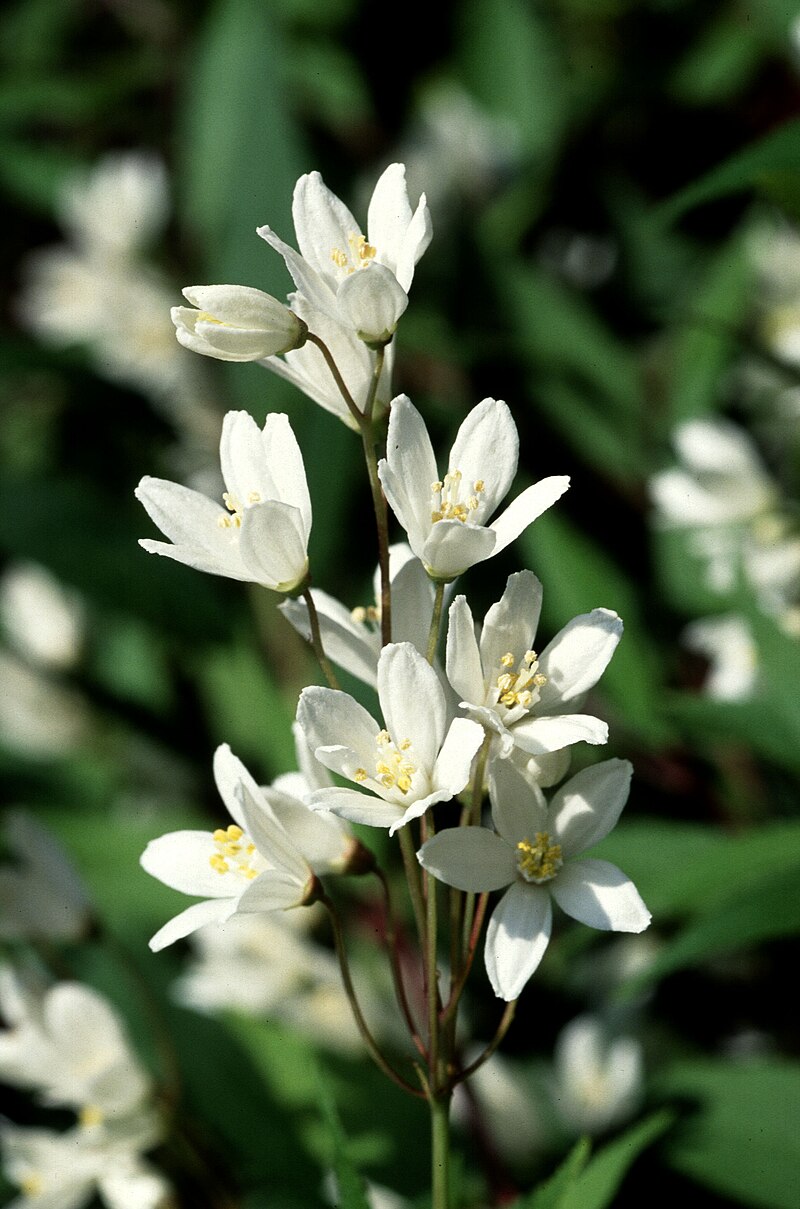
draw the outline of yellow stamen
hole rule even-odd
[[[561,844],[550,843],[550,837],[548,832],[538,832],[535,836],[535,843],[527,839],[517,842],[517,867],[524,881],[540,884],[552,879],[563,864]]]
[[[79,1116],[79,1121],[82,1126],[87,1128],[99,1125],[104,1119],[104,1115],[100,1108],[94,1105],[86,1105],[80,1109]]]

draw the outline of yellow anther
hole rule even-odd
[[[337,267],[344,268],[347,266],[348,260],[346,253],[339,249],[332,249],[330,255],[332,260]]]
[[[546,832],[537,832],[534,843],[527,839],[517,842],[517,867],[524,881],[540,884],[553,878],[563,863],[561,845],[550,843],[550,835]]]
[[[404,772],[397,780],[397,786],[402,793],[406,794],[411,789],[412,783],[411,776]]]
[[[431,486],[431,491],[433,494],[437,494],[443,490],[443,483],[440,481],[435,481]]]
[[[21,1192],[28,1197],[34,1197],[39,1195],[44,1189],[44,1182],[42,1177],[37,1173],[32,1172],[23,1176],[19,1181],[19,1187]]]
[[[261,502],[261,496],[259,492],[255,491],[248,492],[248,504],[255,504]]]
[[[228,835],[226,830],[219,828],[214,831],[212,838],[217,843],[224,843],[227,841]]]
[[[99,1125],[104,1121],[104,1114],[100,1108],[94,1105],[86,1105],[79,1111],[79,1121],[82,1126],[88,1128]]]
[[[406,751],[410,749],[411,745],[411,739],[406,739],[401,742],[400,747],[400,751]]]
[[[359,623],[364,623],[367,618],[367,612],[366,608],[362,606],[358,606],[351,610],[351,617],[354,622]]]
[[[243,865],[239,871],[246,879],[251,880],[257,876],[257,872],[248,865]]]
[[[229,872],[229,866],[227,861],[222,853],[214,853],[209,859],[209,863],[216,872],[221,874]]]
[[[516,675],[512,673],[504,673],[497,678],[497,686],[501,693],[505,693],[513,689],[517,679]]]
[[[474,489],[477,494],[482,493],[485,489],[485,481],[482,479],[478,479],[474,484]]]
[[[501,696],[500,701],[502,704],[510,708],[517,704],[517,695],[513,692],[506,692]]]
[[[367,771],[362,767],[358,767],[355,771],[353,775],[355,781],[360,783],[365,781],[367,779],[368,775]]]
[[[533,678],[533,684],[537,687],[542,687],[548,683],[548,678],[545,674],[537,673]]]
[[[391,737],[388,731],[383,729],[377,733],[376,741],[379,745],[383,745],[391,743]]]
[[[505,667],[513,667],[515,662],[514,655],[510,652],[505,653],[500,660],[501,665]]]
[[[228,826],[226,835],[229,840],[240,840],[244,832],[237,824],[232,824]]]
[[[231,522],[230,518],[224,515],[219,515],[217,522],[218,527],[222,529],[229,529],[231,526]]]
[[[529,650],[525,652],[524,658],[524,662],[529,665],[530,665],[536,662],[538,657],[536,652],[533,650]]]

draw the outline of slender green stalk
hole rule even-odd
[[[429,1067],[431,1083],[435,1093],[438,1083],[440,1049],[439,1010],[440,1004],[438,982],[437,955],[438,926],[437,917],[437,883],[435,877],[429,877],[427,881],[426,912],[426,922],[427,926],[425,951],[426,975],[425,979],[428,1009],[429,1041]],[[435,832],[432,815],[432,811],[428,811],[428,834],[432,836]]]
[[[445,1007],[441,1017],[443,1025],[449,1021],[455,1022],[456,1010],[473,963],[477,947],[477,943],[480,933],[488,902],[488,893],[482,893],[478,899],[477,911],[475,912],[465,957],[457,976],[451,982],[450,997]]]
[[[431,1203],[432,1209],[450,1209],[449,1186],[449,1161],[450,1157],[449,1134],[449,1116],[450,1094],[444,1096],[434,1097],[430,1100],[431,1129],[432,1175],[432,1192]]]
[[[504,1038],[514,1018],[518,1000],[508,1002],[493,1039],[480,1055],[467,1067],[461,1071],[453,1081],[454,1086],[470,1077],[476,1071],[491,1057]]]
[[[306,336],[307,340],[319,348],[333,377],[337,387],[354,419],[360,428],[363,420],[363,416],[345,383],[331,352],[322,339],[309,331]]]
[[[328,911],[332,926],[336,951],[340,966],[344,987],[357,1026],[368,1051],[373,1060],[382,1072],[401,1089],[418,1098],[425,1098],[425,1093],[414,1087],[390,1065],[375,1041],[363,1015],[355,991],[351,976],[340,917],[334,904],[325,892],[320,892],[319,899]]]
[[[472,789],[471,806],[462,813],[462,826],[469,821],[473,825],[480,824],[486,766],[493,735],[487,732],[477,758]],[[468,952],[475,906],[475,896],[472,892],[466,895],[463,923],[462,946],[463,951]]]
[[[339,684],[334,671],[325,653],[322,641],[318,615],[310,589],[307,585],[303,591],[302,596],[307,605],[310,628],[310,640],[321,669],[331,689],[339,689]]]
[[[437,581],[427,647],[427,659],[430,664],[434,663],[439,637],[445,586],[444,581]]]
[[[385,900],[386,922],[385,926],[386,942],[389,953],[396,999],[404,1017],[410,1035],[420,1055],[427,1060],[428,1053],[420,1035],[409,1004],[399,957],[396,931],[389,884],[385,873],[377,866],[374,871],[381,883]]]
[[[399,829],[398,834],[405,869],[408,888],[412,903],[420,946],[424,948],[427,929],[425,907],[421,886],[420,869],[409,824]]]
[[[377,391],[382,373],[385,359],[385,346],[377,350],[375,365],[373,369],[373,374],[367,398],[365,404],[363,414],[367,422],[371,422],[372,418]]]

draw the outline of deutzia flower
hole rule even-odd
[[[565,492],[570,482],[567,476],[551,476],[525,489],[490,526],[487,522],[509,490],[517,469],[519,440],[510,410],[503,401],[487,398],[473,408],[460,427],[449,456],[447,473],[440,480],[430,439],[423,418],[407,397],[401,394],[392,404],[387,439],[387,456],[379,464],[379,475],[389,504],[408,535],[410,546],[433,579],[450,581],[475,564],[501,551]]]
[[[632,768],[627,761],[609,760],[579,772],[555,793],[548,808],[544,795],[527,784],[510,761],[495,762],[489,779],[495,832],[483,827],[453,828],[440,832],[421,847],[417,857],[425,869],[445,883],[467,892],[484,892],[509,887],[489,920],[485,944],[485,965],[496,996],[509,1001],[516,999],[540,962],[549,941],[552,918],[551,896],[570,917],[598,929],[639,933],[647,927],[651,917],[632,882],[614,865],[599,859],[572,859],[604,838],[615,825],[627,799]]]
[[[424,195],[412,214],[405,183],[405,170],[402,164],[393,164],[379,177],[369,206],[367,235],[362,234],[351,212],[324,184],[318,171],[299,178],[293,195],[293,217],[299,254],[265,225],[257,233],[282,255],[298,290],[312,304],[352,330],[367,344],[379,346],[389,341],[408,303],[407,293],[413,278],[415,265],[428,246],[433,231]]]
[[[388,828],[391,834],[438,802],[449,800],[464,788],[469,778],[471,762],[482,741],[482,728],[465,719],[456,719],[447,727],[446,697],[436,672],[410,643],[387,644],[378,661],[377,686],[386,728],[381,727],[349,694],[317,686],[306,688],[300,696],[297,718],[318,761],[365,790],[335,787],[317,790],[307,799],[313,810],[329,810],[353,822]]]
[[[251,287],[231,285],[185,287],[182,292],[192,307],[172,307],[171,314],[179,343],[192,351],[221,360],[237,362],[257,361],[298,347],[304,343],[307,329],[305,324],[289,309],[272,296]]]
[[[597,1134],[627,1119],[636,1110],[643,1091],[642,1050],[638,1041],[630,1037],[608,1038],[599,1020],[588,1014],[575,1019],[560,1032],[556,1045],[554,1056],[555,1085],[553,1091],[556,1109],[566,1125],[577,1133]]]
[[[10,642],[18,653],[37,666],[58,671],[70,670],[78,662],[83,644],[85,625],[84,611],[77,595],[66,588],[45,568],[35,563],[23,562],[10,565],[0,580],[0,622]]]
[[[7,1082],[37,1091],[47,1104],[69,1106],[80,1112],[83,1120],[96,1124],[128,1116],[142,1108],[151,1091],[151,1081],[132,1050],[120,1020],[108,1001],[88,986],[71,982],[59,983],[41,995],[33,994],[7,967],[0,970],[0,1006],[11,1027],[0,1034],[0,1076]]]
[[[283,910],[312,901],[315,883],[314,872],[276,816],[256,782],[226,744],[214,753],[214,775],[217,787],[234,823],[211,832],[188,830],[169,833],[149,843],[140,860],[143,868],[168,886],[203,899],[169,921],[150,941],[150,948],[156,952],[209,923],[223,922],[236,913]]]
[[[532,648],[541,609],[542,587],[537,577],[527,570],[510,575],[503,597],[487,611],[479,642],[466,597],[457,596],[449,612],[446,659],[447,675],[467,714],[497,736],[498,755],[508,757],[515,746],[532,756],[553,752],[580,741],[598,744],[607,742],[607,724],[590,715],[572,712],[607,667],[622,634],[622,621],[614,612],[600,608],[575,618],[565,626],[538,656]]]
[[[381,619],[379,570],[373,580],[375,604],[349,609],[324,591],[312,587],[311,594],[317,611],[323,648],[333,662],[372,687],[376,686],[377,665],[381,649]],[[434,602],[434,585],[405,542],[390,547],[389,558],[392,611],[392,634],[395,642],[409,641],[424,655],[427,650],[427,639]],[[307,639],[311,637],[307,603],[297,599],[286,599],[278,606],[295,629]]]
[[[307,546],[312,520],[310,499],[301,451],[285,414],[268,415],[262,432],[247,412],[228,412],[224,419],[220,446],[221,468],[225,483],[224,508],[195,491],[174,482],[148,477],[142,479],[135,493],[145,509],[172,544],[148,539],[139,541],[144,550],[165,556],[206,572],[260,585],[284,594],[298,590],[308,572]]]
[[[146,1129],[109,1133],[103,1130],[76,1128],[59,1134],[50,1130],[21,1128],[5,1125],[0,1132],[4,1172],[10,1181],[20,1188],[22,1195],[9,1203],[8,1209],[82,1209],[96,1195],[107,1209],[164,1209],[175,1203],[171,1198],[169,1184],[141,1158],[141,1152],[151,1147],[156,1140]]]
[[[687,647],[705,657],[709,662],[709,668],[702,688],[706,695],[719,701],[742,701],[752,696],[758,681],[758,651],[750,628],[744,617],[732,615],[696,619],[684,628],[681,638]]]

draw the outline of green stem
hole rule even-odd
[[[306,337],[307,341],[313,343],[321,352],[340,392],[357,425],[361,428],[363,416],[345,383],[331,352],[322,339],[309,331]]]
[[[438,924],[437,919],[437,880],[431,875],[427,880],[426,922],[427,926],[425,954],[426,962],[426,986],[428,1009],[429,1041],[429,1068],[431,1085],[435,1095],[439,1082],[439,1050],[440,1046],[439,1025],[439,1010],[440,1006],[438,980],[437,957]],[[435,832],[432,815],[432,811],[428,811],[428,834],[432,836]]]
[[[345,991],[358,1028],[369,1054],[382,1072],[401,1089],[418,1098],[425,1098],[425,1093],[414,1087],[390,1065],[375,1041],[363,1015],[355,991],[351,976],[340,917],[333,902],[324,892],[320,892],[319,899],[328,911],[332,926],[335,945],[340,967]]]
[[[453,1086],[467,1079],[489,1059],[501,1043],[505,1036],[514,1018],[518,1000],[508,1002],[494,1037],[482,1053],[453,1080]]]
[[[360,428],[377,529],[381,592],[381,639],[383,647],[391,642],[391,595],[390,586],[388,508],[378,474],[373,425],[371,420],[361,419]]]
[[[472,796],[471,807],[462,813],[462,825],[469,823],[476,825],[480,824],[486,766],[493,736],[491,732],[487,732],[477,758],[472,788]],[[462,943],[462,949],[468,952],[472,931],[473,919],[475,907],[475,894],[470,892],[467,896],[464,911]]]
[[[331,689],[339,689],[339,683],[331,665],[324,651],[321,634],[318,615],[310,588],[306,586],[303,591],[302,595],[307,607],[310,627],[310,640],[321,669]]]
[[[449,1111],[450,1097],[449,1093],[444,1096],[433,1097],[430,1101],[431,1129],[431,1178],[432,1192],[431,1203],[432,1209],[450,1209],[449,1190],[449,1166],[450,1150],[449,1127]]]
[[[457,976],[451,982],[450,998],[442,1014],[442,1024],[447,1023],[450,1019],[454,1024],[457,1007],[473,963],[479,937],[488,902],[488,893],[483,892],[479,897],[477,911],[475,912],[465,957]]]
[[[445,581],[437,581],[427,647],[427,659],[430,664],[434,663],[439,636],[445,587]]]
[[[373,413],[374,405],[380,380],[383,370],[385,355],[385,346],[377,350],[376,358],[369,390],[365,404],[363,414],[367,422],[371,422]]]
[[[396,998],[405,1020],[410,1035],[420,1055],[427,1060],[427,1051],[417,1028],[407,997],[397,944],[397,937],[389,884],[385,873],[377,866],[374,871],[381,883],[385,899],[386,922],[385,926],[386,942],[388,948]]]
[[[405,869],[407,882],[413,908],[420,946],[424,948],[427,928],[426,923],[425,906],[421,888],[420,867],[417,859],[410,824],[399,829],[398,835]]]

